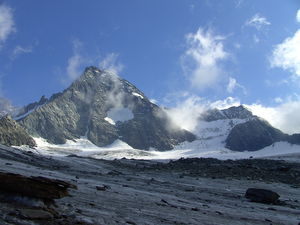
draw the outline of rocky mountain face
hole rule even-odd
[[[27,145],[33,148],[36,144],[32,137],[18,124],[9,116],[5,116],[0,119],[0,143],[9,146],[16,146]]]
[[[170,120],[164,111],[156,105],[150,102],[148,98],[139,90],[134,85],[112,73],[107,71],[102,71],[95,67],[87,67],[82,76],[72,83],[71,86],[62,92],[54,95],[48,100],[43,100],[43,104],[39,104],[39,107],[34,106],[34,110],[30,113],[23,115],[19,115],[19,124],[25,128],[31,135],[43,137],[51,143],[60,144],[65,143],[67,139],[76,139],[84,136],[98,146],[105,146],[110,144],[119,139],[138,149],[148,149],[151,147],[161,150],[165,150],[172,149],[174,145],[184,141],[193,141],[196,137],[189,132],[174,126],[170,126]]]
[[[15,120],[19,120],[24,117],[28,114],[32,112],[34,110],[46,103],[49,100],[44,96],[42,96],[40,100],[36,102],[32,103],[29,104],[24,107],[21,108],[14,113],[14,118]]]
[[[232,150],[237,151],[242,151],[246,150],[251,151],[255,151],[271,145],[276,142],[283,141],[287,140],[288,135],[273,127],[267,122],[259,118],[255,117],[254,118],[244,123],[236,125],[231,131],[227,138],[225,147]]]

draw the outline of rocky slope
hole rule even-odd
[[[294,225],[299,223],[300,197],[299,184],[300,167],[299,163],[290,163],[282,161],[264,160],[221,161],[214,159],[183,159],[167,163],[151,161],[130,160],[126,159],[109,161],[74,156],[64,157],[46,157],[42,155],[0,146],[0,173],[13,173],[26,178],[39,177],[38,181],[48,181],[42,185],[44,186],[54,183],[70,184],[78,187],[67,189],[70,195],[48,203],[25,192],[16,190],[9,195],[0,188],[0,224],[7,225],[16,224],[29,225],[42,224],[55,225],[59,224],[64,225],[78,224],[82,225],[125,224],[157,224],[168,225],[172,224],[193,225],[218,225],[223,224],[244,225],[257,224],[268,225],[272,224],[281,225]],[[252,202],[245,198],[245,194],[248,188],[260,188],[272,190],[280,195],[279,202],[271,205]]]
[[[54,95],[42,105],[36,108],[30,113],[23,116],[19,114],[19,124],[23,126],[31,135],[43,137],[51,143],[60,144],[65,143],[67,139],[75,139],[85,136],[92,142],[99,146],[105,146],[110,144],[119,139],[138,149],[148,149],[151,147],[161,150],[165,150],[172,149],[174,145],[184,141],[193,141],[196,137],[187,131],[183,130],[178,127],[170,126],[170,120],[164,111],[156,105],[150,102],[148,98],[132,84],[112,73],[107,71],[102,71],[95,67],[87,67],[82,76],[72,83],[71,86],[62,92]]]
[[[9,116],[5,116],[0,119],[0,143],[5,145],[12,146],[29,145],[27,146],[33,147],[36,145],[35,142],[31,136],[18,124]]]
[[[244,123],[236,125],[231,131],[226,140],[226,148],[237,151],[247,150],[250,151],[255,151],[263,148],[267,146],[271,145],[276,142],[282,141],[286,141],[288,136],[279,130],[273,127],[266,121],[259,118],[254,117],[254,118]]]

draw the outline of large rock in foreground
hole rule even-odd
[[[50,199],[48,200],[58,199],[64,197],[68,195],[68,188],[75,188],[76,186],[64,181],[42,177],[29,177],[17,174],[11,173],[0,172],[0,191],[4,191],[8,193],[24,196],[37,198],[42,199]]]
[[[271,204],[275,204],[277,203],[280,196],[276,192],[269,190],[265,189],[249,188],[246,192],[245,197],[251,201],[261,203]]]
[[[34,140],[24,129],[9,116],[5,116],[0,119],[0,143],[9,146],[16,146],[27,145],[31,147],[37,146]]]

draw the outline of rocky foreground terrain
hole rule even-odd
[[[214,159],[182,159],[166,163],[151,161],[141,161],[125,159],[110,161],[79,157],[74,155],[66,157],[53,157],[38,155],[30,151],[23,151],[7,147],[1,145],[0,152],[0,200],[0,224],[127,224],[244,224],[289,224],[294,225],[300,223],[300,165],[297,161],[291,162],[253,159],[236,161],[221,161]],[[272,204],[267,204],[252,202],[244,196],[248,188],[262,188],[274,191],[280,195],[279,201]],[[25,186],[18,183],[19,178],[31,185],[32,191],[28,192]],[[17,183],[12,188],[6,188],[11,182]],[[49,193],[41,191],[49,186]],[[35,188],[41,190],[36,193]]]

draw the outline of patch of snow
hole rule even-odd
[[[36,108],[34,108],[28,111],[28,112],[21,115],[13,118],[15,120],[19,120],[24,118],[34,111]]]
[[[14,121],[15,119],[16,121],[24,118],[30,114],[37,109],[41,107],[47,103],[46,101],[45,103],[37,106],[25,113],[18,116],[13,117]]]
[[[139,98],[143,99],[145,98],[141,95],[135,92],[132,92],[132,95],[139,97]]]
[[[105,120],[114,125],[117,123],[115,122],[124,122],[130,120],[134,118],[134,116],[131,110],[127,108],[121,107],[115,107],[111,109],[107,112],[107,117],[105,117]]]
[[[114,125],[116,124],[115,121],[108,117],[105,117],[104,120],[105,120],[111,124]]]

